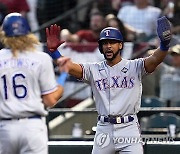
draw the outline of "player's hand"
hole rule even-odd
[[[60,38],[60,26],[58,26],[55,24],[56,25],[51,25],[49,29],[47,28],[46,27],[46,32],[47,44],[48,50],[52,52],[56,50],[61,44],[65,42],[66,41],[61,41]]]
[[[157,20],[157,33],[161,43],[160,49],[164,51],[168,50],[169,48],[172,35],[171,30],[171,25],[168,19],[164,16],[160,18]]]
[[[69,73],[69,68],[71,61],[72,60],[68,57],[62,57],[58,59],[57,62],[57,63],[59,67],[60,72],[65,72]]]

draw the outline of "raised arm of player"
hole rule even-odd
[[[63,57],[57,49],[64,41],[61,41],[60,38],[60,26],[55,25],[51,25],[49,29],[47,27],[46,30],[47,46],[49,51],[51,52],[51,56],[57,63],[58,61],[58,64],[62,66],[63,65],[68,61],[68,65],[69,71],[68,69],[69,74],[77,78],[82,78],[82,67],[78,64],[73,62],[68,58],[63,58]],[[59,58],[61,59],[58,59]]]
[[[145,59],[145,67],[146,71],[150,73],[154,71],[159,64],[163,61],[166,55],[169,48],[169,46],[171,39],[171,27],[170,23],[166,17],[165,16],[160,18],[159,18],[157,22],[157,33],[160,40],[160,47],[156,49],[154,53],[150,56]]]

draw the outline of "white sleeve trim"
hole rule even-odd
[[[41,94],[44,95],[51,93],[57,90],[58,89],[58,85],[56,85],[56,86],[48,90],[42,91]]]

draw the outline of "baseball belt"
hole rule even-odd
[[[114,116],[110,115],[106,116],[99,115],[98,117],[98,121],[104,122],[108,122],[112,124],[117,124],[126,123],[130,122],[134,120],[134,117],[130,115],[126,116],[121,117],[123,116]]]
[[[40,119],[41,119],[41,115],[35,115],[28,117],[14,118],[0,118],[0,120],[15,120],[28,119],[37,119],[35,118]]]

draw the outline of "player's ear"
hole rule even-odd
[[[120,42],[119,45],[119,46],[120,51],[123,47],[122,42]]]

